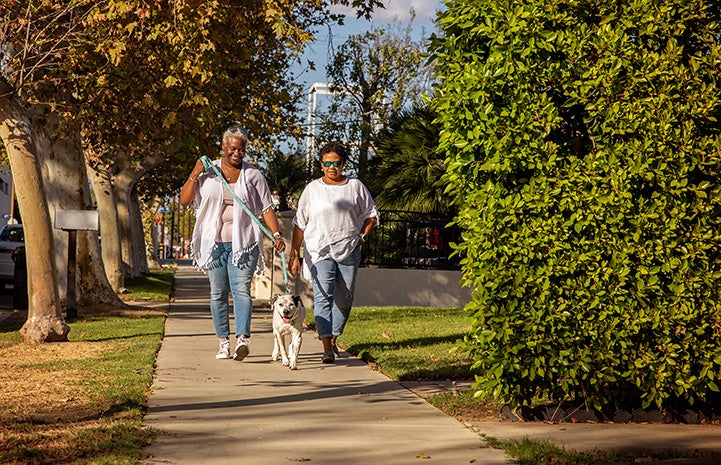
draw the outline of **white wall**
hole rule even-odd
[[[12,176],[9,167],[0,165],[0,229],[8,223],[8,219],[4,216],[11,214],[12,198]]]
[[[354,306],[408,306],[454,308],[464,307],[471,299],[471,289],[463,288],[458,284],[462,276],[461,271],[406,269],[361,268],[358,272],[354,302]]]
[[[459,282],[462,276],[461,271],[403,269],[360,268],[356,282],[354,306],[410,306],[452,308],[464,307],[471,299],[471,290],[460,286]],[[266,276],[256,276],[252,292],[254,299],[265,301],[271,299],[273,295],[286,293],[282,265],[279,254],[273,254],[268,240],[265,246]],[[307,308],[313,307],[313,294],[311,284],[301,278],[294,280],[289,276],[291,292],[300,296]],[[289,254],[292,231],[292,219],[295,212],[280,212],[279,217],[280,225],[288,246],[286,260]]]

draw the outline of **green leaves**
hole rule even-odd
[[[675,403],[704,401],[718,388],[721,354],[720,260],[718,235],[721,230],[720,128],[711,122],[721,111],[721,94],[717,90],[720,67],[718,38],[719,11],[703,3],[675,1],[661,5],[641,0],[616,4],[581,5],[566,1],[476,2],[452,1],[439,21],[445,35],[433,39],[437,78],[442,80],[433,103],[441,126],[440,149],[446,152],[446,191],[456,199],[464,241],[457,246],[463,258],[464,281],[477,290],[467,309],[475,319],[473,334],[464,345],[483,374],[477,384],[484,393],[514,405],[574,399],[601,408],[612,405],[669,407]]]

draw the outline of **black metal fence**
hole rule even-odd
[[[459,228],[447,226],[453,218],[407,211],[389,210],[381,210],[379,214],[379,226],[374,229],[363,248],[363,257],[362,266],[373,266],[385,268],[459,269],[460,258],[456,256],[451,257],[453,250],[449,243],[458,243],[461,237]]]

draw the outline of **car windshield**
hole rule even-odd
[[[4,228],[0,233],[0,240],[4,241],[17,242],[24,242],[23,233],[23,228]]]

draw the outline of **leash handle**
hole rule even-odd
[[[233,190],[219,171],[216,165],[206,156],[201,156],[200,159],[204,166],[207,173],[211,168],[221,181],[225,188],[230,192],[233,197],[239,204],[242,208],[260,228],[262,232],[274,242],[275,242],[275,238],[272,233],[268,230],[237,195]],[[287,294],[291,294],[289,283],[284,251],[280,252],[283,272],[284,282]]]
[[[292,294],[289,283],[285,257],[285,251],[281,252],[280,251],[282,267],[284,279],[285,288],[286,292],[288,295]]]

